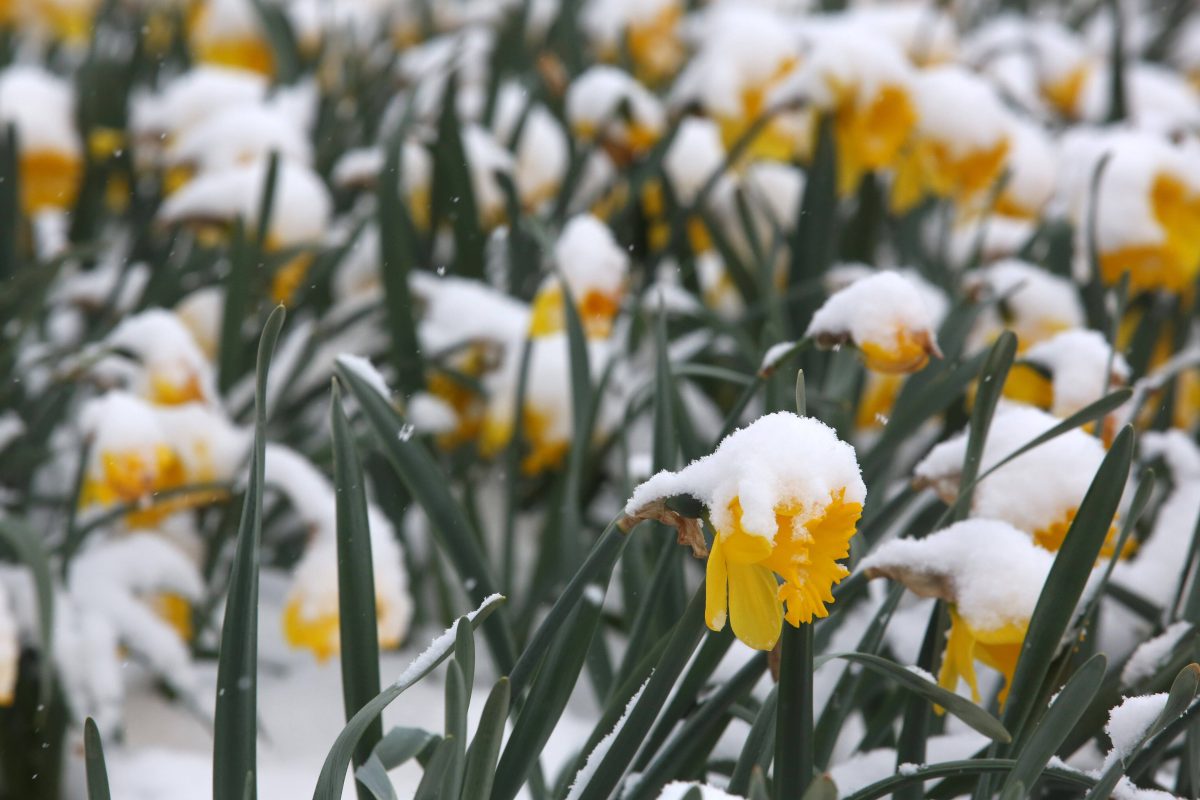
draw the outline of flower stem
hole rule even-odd
[[[775,800],[801,797],[813,777],[813,632],[811,624],[801,624],[798,628],[785,623],[783,627],[778,693],[773,794]]]

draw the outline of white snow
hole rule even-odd
[[[2,451],[14,441],[24,435],[26,429],[23,421],[16,411],[8,410],[0,414],[0,451]]]
[[[350,371],[366,383],[383,398],[390,400],[392,393],[385,379],[376,367],[365,357],[350,353],[343,353],[337,356],[337,363]]]
[[[594,775],[596,770],[607,754],[613,742],[622,729],[629,715],[640,699],[653,674],[653,670],[644,682],[630,698],[621,716],[616,722],[613,727],[596,745],[588,755],[583,765],[576,774],[571,784],[566,800],[578,800]],[[589,585],[588,589],[594,588]]]
[[[1117,760],[1123,761],[1132,754],[1164,709],[1169,695],[1165,693],[1125,698],[1122,703],[1112,709],[1105,730],[1112,742],[1113,747],[1106,758],[1106,766]]]
[[[807,337],[849,338],[858,347],[868,343],[879,344],[890,349],[900,330],[914,335],[925,334],[931,342],[935,339],[933,315],[920,291],[909,281],[896,272],[882,271],[856,281],[833,294],[814,314],[806,332]]]
[[[618,296],[623,290],[629,268],[629,254],[618,245],[611,230],[607,225],[591,214],[582,214],[569,220],[554,245],[553,256],[560,273],[576,301],[580,303],[589,291],[597,291],[609,296]],[[552,275],[547,277],[543,285],[543,292],[547,286],[557,286],[558,278]]]
[[[1185,621],[1174,622],[1161,634],[1144,642],[1137,648],[1123,667],[1121,675],[1121,686],[1126,687],[1133,687],[1155,674],[1174,650],[1179,641],[1193,630],[1191,624]]]
[[[454,645],[457,627],[464,618],[460,617],[440,635],[434,638],[426,648],[415,657],[395,681],[397,685],[411,683],[429,671]],[[492,594],[485,598],[476,609],[464,615],[468,622],[473,621],[482,611],[503,600],[505,596],[498,594]]]
[[[1128,378],[1130,370],[1126,360],[1118,353],[1114,353],[1104,336],[1095,330],[1077,329],[1063,332],[1030,347],[1022,356],[1022,360],[1044,368],[1051,374],[1054,401],[1050,410],[1056,417],[1065,418],[1099,399],[1113,388],[1122,385]]]
[[[778,342],[767,349],[760,363],[759,372],[764,373],[772,371],[784,357],[796,347],[797,342],[792,340]]]

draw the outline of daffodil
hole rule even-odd
[[[749,158],[763,158],[786,161],[795,155],[806,131],[805,118],[799,113],[775,108],[774,97],[800,63],[800,43],[783,16],[765,7],[751,4],[718,4],[707,11],[697,28],[699,49],[679,76],[672,90],[672,100],[677,107],[695,103],[719,125],[725,147],[731,147],[758,126],[743,153]],[[774,112],[769,120],[762,119],[769,110]]]
[[[265,247],[268,252],[299,250],[276,269],[272,282],[272,297],[277,302],[285,302],[291,299],[305,280],[313,255],[309,249],[321,243],[330,223],[332,203],[324,183],[311,169],[290,161],[279,161]],[[267,161],[257,161],[201,174],[167,198],[158,211],[159,219],[166,224],[190,224],[217,237],[238,218],[242,221],[247,235],[252,236],[257,226],[268,169]]]
[[[1026,389],[1032,388],[1033,399],[1045,402],[1030,402],[1061,418],[1069,417],[1110,392],[1124,385],[1131,371],[1124,358],[1112,348],[1099,332],[1091,330],[1071,330],[1059,334],[1028,349],[1021,360]],[[1106,428],[1101,437],[1108,443],[1115,434],[1116,416],[1105,417]],[[1009,394],[1007,381],[1004,394]]]
[[[895,166],[918,123],[918,110],[914,90],[914,73],[904,55],[887,39],[860,25],[843,24],[832,26],[817,37],[813,48],[797,72],[793,87],[812,104],[814,121],[822,115],[831,117],[838,165],[838,191],[844,196],[855,192],[864,174]]]
[[[123,378],[131,391],[154,404],[167,406],[195,402],[213,403],[217,400],[213,367],[181,319],[172,313],[161,309],[150,309],[124,319],[105,340],[106,347],[131,355],[137,360],[134,365],[122,356],[111,356],[98,363],[95,370]]]
[[[918,596],[939,598],[949,603],[951,624],[938,678],[939,684],[953,692],[961,680],[966,682],[976,703],[980,697],[975,662],[981,663],[999,672],[1005,681],[998,698],[1003,705],[1011,682],[1030,619],[1054,559],[1052,554],[1034,545],[1025,534],[1002,521],[983,518],[962,521],[924,538],[892,540],[881,545],[863,561],[862,568],[869,578],[886,577],[900,582]]]
[[[220,491],[195,491],[155,501],[155,495],[190,485],[231,480],[240,464],[248,438],[216,412],[197,403],[159,408],[127,392],[113,391],[87,402],[81,413],[81,428],[93,439],[80,496],[80,506],[110,507],[121,503],[135,506],[125,517],[130,527],[152,527],[174,513],[210,503],[224,496]]]
[[[725,438],[713,453],[676,472],[661,472],[637,487],[625,508],[630,518],[646,517],[664,498],[688,493],[705,504],[716,532],[708,555],[705,618],[710,629],[722,630],[728,620],[736,637],[754,649],[769,650],[776,646],[784,619],[794,626],[828,615],[828,605],[834,601],[831,588],[850,572],[840,561],[847,557],[866,494],[853,448],[838,439],[834,431],[817,420],[784,412],[767,415]],[[693,549],[704,547],[701,539]]]
[[[1001,176],[1010,147],[1010,116],[993,89],[982,79],[960,67],[946,66],[923,71],[914,80],[918,121],[915,134],[898,163],[892,187],[892,209],[898,213],[908,211],[927,196],[949,199],[961,207],[977,201]]]
[[[274,56],[256,9],[249,0],[206,0],[199,7],[189,27],[189,39],[194,56],[202,63],[248,70],[265,75],[273,75],[275,69]]]
[[[1100,274],[1106,282],[1114,284],[1125,274],[1129,275],[1131,291],[1162,289],[1179,292],[1192,286],[1200,265],[1200,158],[1157,137],[1130,135],[1114,141],[1094,199]],[[1077,218],[1077,224],[1084,225],[1083,218]]]
[[[1071,430],[1034,448],[992,471],[1000,461],[1060,422],[1056,417],[1030,406],[1006,403],[997,410],[988,434],[980,464],[981,473],[989,473],[975,488],[972,495],[971,513],[977,516],[1004,521],[1025,532],[1038,546],[1054,551],[1059,549],[1104,456],[1104,447],[1100,440],[1078,429]],[[916,485],[932,487],[946,503],[957,500],[968,435],[963,432],[935,446],[914,470]],[[1111,558],[1115,550],[1116,531],[1114,526],[1102,551],[1102,557]]]
[[[616,242],[609,228],[592,215],[579,215],[568,222],[554,247],[554,258],[559,274],[547,276],[533,301],[530,319],[530,336],[539,337],[560,333],[566,329],[564,283],[574,300],[585,333],[591,338],[606,338],[610,332],[625,290],[629,265],[627,254]]]
[[[1031,263],[1014,259],[1004,259],[984,266],[965,280],[966,288],[979,299],[989,301],[983,306],[971,335],[972,347],[988,346],[1004,330],[1012,330],[1017,336],[1019,353],[1062,332],[1085,326],[1085,317],[1079,289],[1071,280],[1051,273]]]
[[[606,62],[616,62],[623,53],[627,53],[637,77],[651,84],[659,83],[674,74],[684,59],[684,46],[681,28],[685,4],[677,0],[593,0],[587,4],[581,17],[583,28],[598,50],[599,57]]]
[[[924,368],[931,355],[940,356],[933,327],[933,316],[919,290],[909,281],[897,273],[884,271],[861,279],[834,293],[814,314],[806,333],[820,345],[829,347],[849,342],[860,350],[867,368],[882,373],[912,373]]]
[[[630,75],[614,67],[599,64],[590,68],[572,80],[566,95],[566,116],[572,131],[581,141],[597,141],[617,164],[626,164],[644,154],[663,134],[666,127],[666,115],[658,99]]]
[[[21,206],[24,213],[31,215],[44,211],[68,210],[74,203],[83,171],[83,150],[75,127],[73,90],[68,83],[38,67],[29,65],[12,65],[0,71],[0,126],[13,125],[18,135],[18,168]]]

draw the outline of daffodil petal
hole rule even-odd
[[[734,634],[749,647],[759,650],[772,650],[779,637],[783,620],[783,607],[778,598],[777,582],[771,570],[764,566],[753,564],[741,564],[730,561],[725,564],[728,575],[730,620]]]
[[[705,617],[706,623],[711,630],[720,631],[724,629],[728,616],[727,598],[728,588],[728,578],[725,557],[720,542],[721,536],[716,536],[710,551],[706,568],[706,596]]]

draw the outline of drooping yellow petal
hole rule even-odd
[[[951,623],[948,634],[946,650],[939,673],[938,680],[940,686],[950,691],[956,691],[960,678],[965,680],[970,688],[972,699],[978,703],[980,699],[974,665],[976,641],[971,630],[955,609],[950,608]]]
[[[336,610],[330,613],[323,613],[310,618],[302,614],[300,599],[294,598],[285,606],[283,623],[285,638],[289,645],[295,648],[309,649],[313,652],[318,661],[324,661],[340,649],[339,629],[339,617]]]
[[[709,555],[706,567],[706,595],[705,620],[708,627],[714,631],[724,630],[728,616],[727,596],[728,592],[728,576],[724,554],[722,550],[721,538],[718,534],[714,539]]]
[[[729,618],[734,634],[749,647],[759,650],[772,650],[780,635],[783,619],[783,607],[777,596],[777,583],[772,571],[765,566],[727,561]]]

